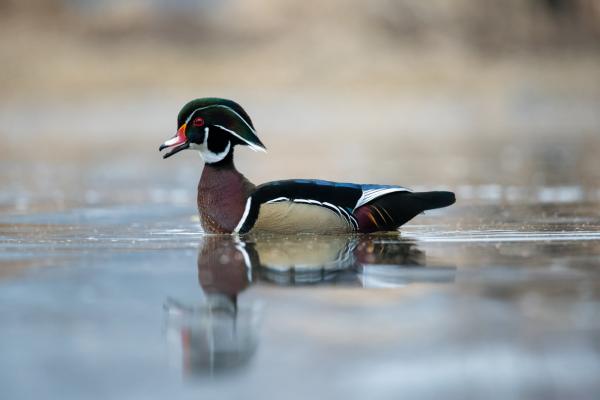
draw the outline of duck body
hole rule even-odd
[[[358,232],[363,233],[394,230],[426,209],[433,208],[423,197],[447,197],[450,202],[450,195],[434,192],[418,195],[403,187],[398,186],[363,184],[343,183],[318,180],[294,179],[266,183],[257,187],[248,198],[245,209],[245,214],[234,231],[242,234],[255,231],[285,233],[326,233],[330,234]]]
[[[235,233],[240,234],[264,232],[285,234],[302,233],[334,234],[355,232],[364,233],[395,230],[414,217],[426,210],[448,206],[455,202],[454,193],[445,191],[415,192],[402,186],[371,184],[343,183],[312,179],[293,179],[270,182],[255,186],[236,169],[233,160],[233,149],[235,145],[246,145],[255,150],[264,150],[264,146],[256,135],[250,118],[240,106],[230,100],[208,98],[191,101],[183,108],[178,117],[178,132],[176,136],[163,144],[160,149],[170,149],[165,158],[187,148],[197,149],[206,163],[199,182],[197,200],[202,228],[206,233]]]
[[[203,230],[208,233],[278,233],[282,234],[303,233],[335,234],[356,232],[365,233],[394,230],[418,214],[428,209],[443,207],[454,202],[454,195],[449,192],[413,192],[402,186],[343,183],[312,179],[294,179],[269,182],[255,187],[231,164],[217,166],[205,165],[198,188],[198,207]]]

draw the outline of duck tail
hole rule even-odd
[[[429,192],[417,192],[409,193],[411,199],[408,201],[412,201],[420,203],[422,207],[422,211],[446,207],[454,204],[456,200],[454,192],[444,191],[431,191]]]
[[[376,199],[371,202],[356,209],[354,214],[359,224],[359,231],[364,233],[387,230],[395,230],[419,214],[427,210],[435,209],[449,206],[455,203],[456,200],[453,192],[443,191],[432,191],[428,192],[397,192],[388,194]]]

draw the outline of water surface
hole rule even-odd
[[[0,390],[3,398],[240,398],[390,398],[469,398],[584,398],[600,390],[600,346],[600,222],[596,205],[582,202],[554,205],[461,205],[419,216],[400,232],[376,235],[239,237],[200,234],[193,208],[188,205],[87,206],[63,211],[5,214],[0,222],[0,320]]]

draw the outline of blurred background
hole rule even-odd
[[[255,182],[290,177],[401,184],[416,188],[453,188],[462,202],[544,202],[599,201],[600,190],[600,0],[433,0],[425,2],[402,0],[331,0],[314,3],[297,0],[131,0],[0,0],[0,135],[3,149],[0,161],[0,211],[12,213],[60,210],[84,204],[192,202],[202,164],[191,151],[163,161],[157,146],[176,132],[176,115],[183,104],[195,97],[215,96],[236,99],[248,112],[269,152],[265,155],[242,149],[237,150],[237,167]]]
[[[600,267],[600,0],[320,0],[0,0],[0,355],[0,398],[275,398],[399,398],[482,398],[585,399],[600,391]],[[176,113],[191,99],[210,96],[237,100],[249,113],[268,154],[236,149],[237,168],[255,183],[291,177],[405,185],[418,190],[455,190],[458,204],[417,218],[394,234],[375,237],[337,236],[256,240],[200,235],[195,201],[202,162],[192,150],[163,161],[158,146],[176,133]],[[184,385],[186,369],[199,376],[225,359],[224,368],[244,365],[222,379],[207,379]]]

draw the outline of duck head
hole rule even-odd
[[[245,145],[256,151],[265,151],[265,147],[256,135],[251,119],[240,105],[230,100],[215,98],[203,98],[190,101],[179,112],[177,122],[178,129],[176,135],[159,146],[159,151],[169,149],[162,157],[167,158],[185,149],[191,149],[198,150],[205,162],[209,164],[216,164],[231,157],[234,145]]]

